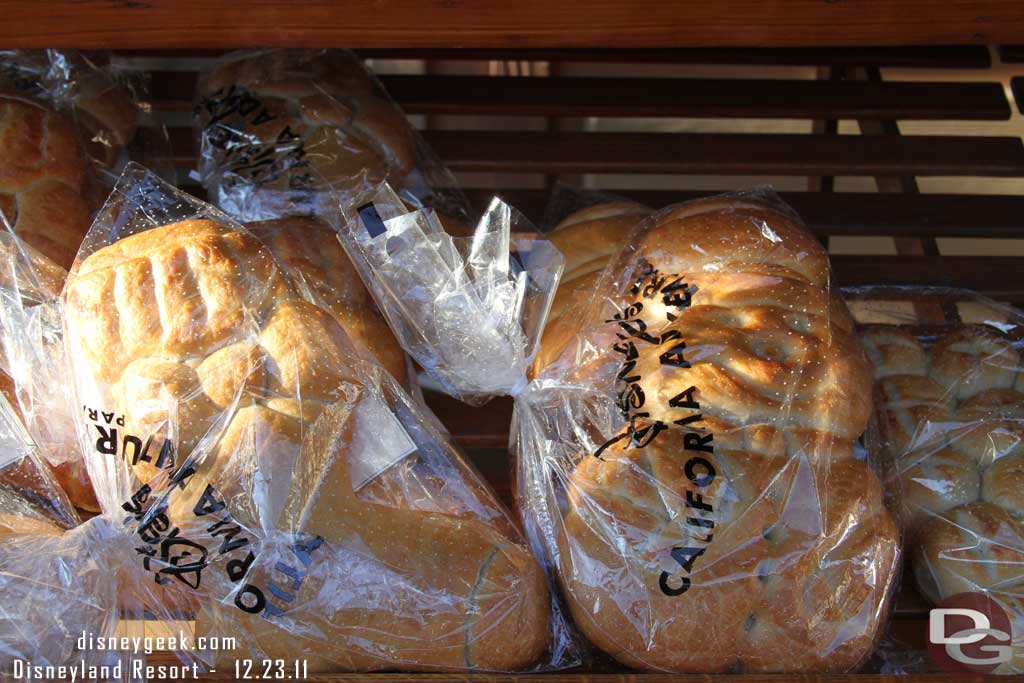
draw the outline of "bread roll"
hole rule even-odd
[[[294,533],[322,538],[295,596],[278,615],[249,615],[231,604],[224,556],[191,578],[203,604],[199,633],[215,632],[240,638],[241,656],[307,658],[310,671],[401,669],[512,669],[527,666],[544,652],[548,630],[548,599],[541,569],[504,521],[495,500],[437,439],[435,448],[416,451],[360,489],[355,459],[375,454],[359,441],[380,436],[389,423],[372,418],[374,375],[356,360],[333,314],[312,304],[278,267],[274,252],[285,263],[304,260],[296,243],[275,232],[269,241],[284,240],[271,249],[251,234],[204,219],[166,225],[122,239],[80,261],[66,291],[68,330],[81,340],[75,370],[110,386],[128,434],[177,438],[179,459],[201,442],[210,450],[168,502],[167,519],[184,537],[204,541],[212,556],[225,540],[198,513],[211,490],[226,506],[241,532],[262,540],[247,581],[281,581],[274,568]],[[176,464],[150,462],[137,465],[136,476],[156,487]],[[309,276],[324,264],[311,259],[298,269]],[[364,296],[356,287],[346,294],[353,299]],[[222,664],[234,653],[220,652]],[[216,439],[200,442],[206,432]]]
[[[78,247],[90,225],[92,206],[87,197],[87,160],[72,124],[65,116],[54,111],[41,103],[22,96],[0,94],[0,149],[5,150],[0,165],[0,212],[19,237],[63,268],[69,268],[75,257]]]
[[[376,310],[371,297],[332,229],[314,218],[286,218],[249,224],[248,228],[269,247],[277,260],[286,268],[295,284],[303,290],[305,297],[330,313],[352,341],[368,349],[398,382],[405,384],[406,370],[404,353],[384,320]]]
[[[628,666],[644,669],[689,672],[736,672],[847,671],[870,654],[886,614],[898,553],[898,535],[874,473],[854,456],[854,442],[864,430],[870,412],[871,378],[845,305],[828,291],[828,260],[822,247],[788,214],[753,201],[717,199],[686,204],[654,214],[641,228],[634,256],[624,260],[625,273],[607,273],[599,280],[611,290],[591,293],[592,303],[548,325],[533,372],[606,396],[627,426],[568,472],[562,526],[557,530],[558,574],[577,622],[590,640]],[[600,421],[604,403],[597,402],[579,419]]]
[[[962,325],[939,336],[930,347],[899,326],[873,326],[863,332],[862,342],[875,363],[878,439],[882,455],[896,463],[896,486],[912,551],[912,569],[920,589],[934,603],[961,592],[988,591],[1014,616],[1015,643],[1024,631],[1024,618],[1015,608],[1024,592],[1024,462],[1024,394],[1017,383],[1021,368],[1020,353],[1012,342],[990,327]],[[1004,665],[999,672],[1019,671],[1019,664]]]

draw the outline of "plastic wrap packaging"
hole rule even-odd
[[[576,285],[545,332],[527,384],[512,382],[515,405],[513,434],[520,508],[532,545],[554,574],[580,630],[592,643],[624,664],[641,669],[692,672],[769,672],[844,671],[856,668],[871,654],[887,617],[900,554],[897,527],[885,504],[880,481],[856,446],[871,413],[871,377],[847,309],[829,288],[829,265],[824,249],[774,196],[759,191],[683,204],[644,217],[632,208],[608,212],[615,221],[632,212],[632,231],[611,263]],[[466,310],[464,336],[477,329],[481,315],[463,303],[479,286],[458,274],[431,287],[420,281],[428,268],[404,275],[367,257],[369,286],[404,347],[427,367],[415,348],[436,326],[453,327]],[[398,238],[397,254],[430,252],[437,240],[427,229],[414,247],[406,242],[422,216],[373,219],[365,204],[340,234],[351,254],[390,252],[389,240]],[[433,347],[436,373],[452,377],[466,370],[439,365],[470,355]],[[562,228],[601,217],[599,209],[568,219]],[[491,231],[481,224],[473,240],[484,240]],[[494,250],[497,268],[510,257]],[[519,366],[514,354],[505,363]]]
[[[1012,647],[1012,658],[994,668],[997,673],[1024,673],[1024,359],[1024,314],[972,292],[939,288],[869,287],[844,290],[861,324],[861,337],[874,371],[876,407],[868,442],[871,452],[891,471],[886,488],[899,507],[907,541],[909,568],[919,591],[934,605],[966,592],[993,598],[1009,618],[1012,641],[993,644]],[[967,653],[981,659],[993,657],[992,651]]]
[[[434,156],[372,74],[353,53],[342,50],[250,50],[228,54],[201,78],[196,114],[201,146],[199,174],[211,200],[235,218],[245,221],[265,220],[291,215],[323,215],[336,211],[334,192],[341,192],[350,197],[361,196],[387,178],[412,208],[428,205],[441,213],[450,232],[461,232],[468,214],[466,204],[451,173]]]
[[[342,242],[400,343],[446,393],[472,404],[481,404],[493,396],[517,394],[525,387],[528,366],[537,352],[543,327],[563,269],[562,257],[547,240],[512,240],[512,232],[526,230],[526,219],[513,208],[497,199],[486,210],[471,238],[452,238],[434,212],[428,209],[409,213],[398,195],[386,183],[367,202],[354,207],[345,206],[346,221],[339,229]]]
[[[91,512],[98,512],[99,508],[78,444],[75,423],[76,410],[68,375],[59,298],[67,272],[22,241],[9,227],[0,231],[0,371],[5,396],[16,409],[35,445],[38,454],[52,469],[57,480],[75,506]],[[0,229],[4,222],[0,215]]]
[[[354,347],[330,311],[318,306],[308,281],[292,278],[284,257],[228,216],[169,187],[140,167],[129,167],[86,239],[64,290],[66,335],[78,402],[80,437],[103,510],[127,517],[134,543],[130,571],[133,582],[185,591],[198,603],[196,635],[235,638],[237,648],[211,653],[209,662],[223,672],[234,657],[284,659],[305,671],[436,670],[514,670],[564,664],[571,641],[546,588],[543,572],[512,522],[485,484],[386,371]]]
[[[138,98],[144,96],[137,86],[131,87],[108,67],[101,68],[77,52],[53,50],[0,50],[0,147],[5,151],[0,166],[0,212],[20,237],[64,269],[69,268],[94,212],[101,204],[129,158],[156,164],[161,159],[163,175],[173,174],[167,130],[154,121]]]
[[[14,680],[28,678],[70,679],[72,674],[94,680],[143,680],[132,662],[143,663],[127,651],[94,647],[95,643],[119,636],[140,637],[141,631],[124,625],[123,619],[142,615],[134,588],[117,580],[121,559],[131,555],[130,536],[119,533],[107,519],[98,518],[82,524],[66,496],[36,453],[35,447],[8,401],[0,396],[0,672]]]

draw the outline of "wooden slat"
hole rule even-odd
[[[619,666],[621,673],[565,672],[506,674],[476,673],[442,674],[419,673],[411,674],[392,673],[360,674],[311,674],[303,680],[313,683],[554,683],[797,683],[1003,683],[1021,679],[994,675],[987,676],[959,674],[954,677],[947,674],[886,675],[882,674],[843,675],[839,674],[744,674],[740,675],[666,674],[632,673]],[[153,665],[172,666],[181,663],[172,652],[158,651],[146,659]],[[219,672],[200,676],[199,680],[220,681],[235,680],[232,672]],[[601,667],[606,671],[614,668],[608,665]]]
[[[1019,137],[898,136],[821,136],[790,134],[713,134],[601,133],[425,130],[424,138],[453,170],[460,171],[566,173],[624,173],[740,175],[951,175],[1024,176],[1024,148]],[[195,166],[197,142],[193,128],[170,128],[175,164],[189,169]]]
[[[794,192],[780,194],[781,198],[795,209],[812,231],[821,236],[911,236],[1017,238],[1024,236],[1024,197],[1011,195],[925,195],[913,196],[870,193],[837,193]],[[545,190],[511,189],[497,192],[508,202],[538,223],[544,215],[549,197]],[[618,190],[614,193],[656,208],[710,194],[706,192]],[[485,207],[496,190],[488,189],[469,189],[467,193],[474,206]]]
[[[621,78],[531,78],[466,76],[384,76],[380,79],[391,94],[409,114],[481,114],[558,116],[816,118],[913,119],[958,119],[995,120],[1008,119],[1011,112],[1001,83],[886,82],[881,83],[793,80]],[[189,111],[193,106],[196,86],[194,72],[154,72],[151,79],[151,94],[156,110]]]
[[[597,50],[581,48],[559,49],[545,48],[523,49],[516,48],[502,49],[413,49],[391,48],[357,50],[364,58],[402,59],[536,61],[630,63],[756,65],[760,66],[877,66],[881,67],[982,69],[991,67],[991,57],[987,47],[980,45],[907,46],[760,48],[701,48]]]
[[[916,68],[986,69],[992,65],[988,47],[981,45],[930,45],[926,46],[886,46],[767,48],[625,48],[616,50],[577,48],[365,48],[355,50],[361,57],[372,59],[411,59],[477,61],[535,61],[676,64],[708,64],[770,66],[865,66]],[[184,57],[218,57],[229,51],[222,49],[192,49],[186,53],[179,49],[126,49],[117,51],[124,57],[165,58]]]
[[[825,136],[769,134],[552,133],[472,131],[426,131],[425,138],[453,170],[496,172],[726,174],[773,175],[959,175],[1012,176],[1024,175],[1024,149],[1020,138],[913,136]]]
[[[387,76],[382,79],[390,94],[410,113],[453,114],[633,116],[661,117],[844,118],[891,119],[1008,119],[1011,111],[1000,83],[885,82],[879,83],[798,80],[618,78],[500,78],[465,76]]]
[[[437,47],[651,47],[889,45],[1024,43],[1024,7],[1021,3],[992,0],[935,3],[931,0],[891,0],[887,2],[821,2],[817,0],[735,0],[731,2],[666,3],[659,0],[592,0],[584,6],[547,0],[451,2],[424,3],[418,0],[349,0],[341,6],[334,0],[259,0],[240,5],[232,0],[151,0],[147,2],[111,2],[107,0],[52,0],[42,5],[35,0],[0,0],[0,44],[9,47],[152,48],[218,48],[258,46]]]
[[[1024,62],[1024,45],[1004,45],[999,47],[1000,59],[1004,62],[1019,63]]]
[[[952,195],[930,194],[912,196],[871,193],[846,193],[826,194],[811,192],[782,192],[779,196],[798,213],[810,229],[818,236],[916,236],[998,238],[1018,239],[1024,237],[1024,195]],[[479,209],[485,207],[496,193],[524,213],[540,227],[547,207],[549,194],[546,190],[516,189],[469,188],[465,191],[473,205]],[[713,194],[708,192],[664,190],[627,190],[610,191],[617,195],[635,200],[655,208]],[[181,188],[205,201],[206,195],[202,187],[189,183]]]
[[[933,285],[972,289],[993,298],[1018,300],[1024,293],[1024,257],[933,256],[925,255],[906,255],[890,256],[868,255],[831,255],[833,273],[841,286],[879,285]]]
[[[1018,111],[1024,114],[1024,76],[1016,76],[1011,79],[1011,89],[1015,100],[1017,104]]]

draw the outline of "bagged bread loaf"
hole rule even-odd
[[[0,212],[20,237],[64,269],[69,268],[94,213],[129,158],[157,165],[165,177],[173,173],[166,130],[145,112],[137,100],[145,95],[137,84],[130,87],[109,68],[98,66],[78,52],[56,50],[0,50],[0,145],[6,151],[0,166]]]
[[[200,131],[200,175],[212,201],[231,215],[242,220],[262,220],[297,214],[320,214],[336,211],[336,201],[327,190],[339,191],[351,199],[387,180],[402,191],[404,199],[414,206],[426,204],[451,216],[452,227],[466,219],[466,204],[452,177],[425,145],[381,85],[354,54],[343,50],[258,50],[227,54],[201,79],[196,115]]]
[[[890,324],[865,324],[861,337],[874,369],[877,412],[869,442],[879,457],[892,466],[889,490],[899,504],[907,536],[908,559],[919,590],[934,604],[962,593],[979,593],[992,597],[1011,619],[1013,658],[999,665],[998,673],[1024,672],[1024,511],[1024,372],[1021,312],[969,292],[936,288],[863,288],[848,291],[867,317],[884,310]],[[953,302],[958,316],[973,322],[921,320],[913,307],[898,308],[897,301],[911,301],[924,306]],[[984,659],[984,650],[973,654]]]
[[[596,645],[630,667],[687,672],[798,672],[851,670],[868,656],[885,621],[899,553],[896,527],[883,502],[880,482],[854,448],[871,412],[870,374],[845,307],[830,291],[827,254],[794,215],[770,197],[755,193],[690,202],[654,213],[631,233],[622,252],[546,329],[529,388],[517,405],[520,504],[531,537],[554,567],[578,627]]]
[[[635,207],[608,206],[565,220],[565,225],[625,245],[615,259],[592,276],[586,263],[607,257],[598,250],[569,263],[575,276],[552,321],[543,325],[553,290],[537,286],[538,316],[521,316],[505,302],[525,297],[525,281],[558,282],[512,258],[502,220],[484,219],[464,252],[423,212],[403,215],[395,202],[377,198],[350,211],[341,239],[402,344],[453,395],[465,400],[505,392],[516,398],[512,429],[520,509],[532,546],[554,572],[580,630],[591,642],[629,666],[653,670],[707,672],[847,671],[867,659],[885,622],[899,554],[898,531],[883,501],[881,483],[854,447],[871,413],[871,377],[847,309],[830,290],[828,255],[793,214],[770,196],[753,193],[682,204],[638,220]],[[532,382],[523,376],[532,360]],[[486,363],[504,359],[501,369]]]
[[[251,232],[215,209],[174,191],[140,168],[129,168],[88,235],[65,289],[66,326],[77,343],[70,355],[81,412],[80,431],[104,510],[121,509],[134,521],[136,579],[177,587],[194,595],[200,606],[198,632],[238,638],[238,651],[216,653],[218,665],[233,657],[305,660],[310,671],[521,669],[560,649],[543,573],[492,494],[416,404],[378,364],[353,349],[335,309],[345,296],[318,281],[282,231],[263,225]]]

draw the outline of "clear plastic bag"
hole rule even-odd
[[[346,222],[338,228],[342,243],[402,346],[447,393],[471,404],[481,404],[493,396],[518,394],[525,386],[527,370],[538,348],[541,333],[562,271],[562,256],[546,240],[514,240],[511,232],[525,230],[528,221],[513,208],[497,199],[488,206],[471,238],[451,238],[434,212],[428,209],[409,213],[398,195],[385,183],[371,200],[357,207],[345,206]]]
[[[755,192],[684,203],[636,220],[617,258],[575,286],[545,330],[528,384],[516,383],[513,431],[519,505],[531,544],[557,578],[578,627],[591,642],[626,665],[649,670],[704,672],[847,671],[859,666],[871,653],[887,616],[900,553],[897,528],[883,501],[882,485],[856,445],[870,414],[870,372],[844,305],[829,289],[828,255],[793,214],[768,192]],[[461,303],[478,289],[471,278],[459,278],[461,263],[423,223],[423,215],[393,217],[381,212],[376,229],[367,224],[365,207],[341,234],[349,253],[365,249],[367,232],[385,254],[392,235],[401,239],[397,254],[429,254],[439,263],[456,264],[451,278],[443,266],[393,268],[384,258],[361,270],[404,347],[430,370],[451,378],[474,370],[449,365],[475,361],[458,340],[477,331],[482,315]],[[460,318],[464,326],[451,353],[449,337],[427,333],[440,326],[456,328]],[[495,250],[490,268],[501,269],[509,254]],[[441,282],[424,282],[434,269],[443,275]],[[483,224],[474,239],[491,234]],[[584,217],[599,221],[600,210]],[[518,368],[518,355],[505,360]]]
[[[78,526],[80,521],[69,501],[37,454],[35,447],[10,404],[0,396],[0,606],[0,669],[15,678],[22,678],[29,666],[62,666],[76,659],[98,665],[102,659],[89,652],[75,653],[79,636],[84,632],[99,634],[113,633],[119,616],[116,586],[105,572],[109,566],[90,553],[106,544],[94,537],[103,530],[99,525]]]
[[[198,607],[196,635],[235,637],[238,649],[212,652],[208,661],[222,670],[235,657],[285,659],[309,672],[342,670],[512,670],[565,664],[570,642],[537,563],[507,513],[423,410],[382,367],[355,350],[331,313],[319,307],[308,281],[297,282],[275,252],[251,232],[212,207],[176,191],[141,168],[130,166],[88,234],[64,290],[65,322],[78,405],[80,437],[103,510],[125,517],[133,542],[131,582],[190,593]]]
[[[238,220],[257,221],[292,215],[329,215],[336,210],[334,192],[357,197],[387,179],[412,207],[429,206],[442,213],[450,231],[456,232],[468,216],[467,205],[452,176],[424,143],[377,80],[353,53],[343,50],[247,50],[226,55],[201,79],[196,115],[200,139],[199,174],[211,200]]]
[[[918,590],[934,604],[962,593],[978,593],[995,599],[1011,619],[1013,660],[1000,664],[998,673],[1024,673],[1024,359],[1024,314],[972,292],[939,288],[901,287],[866,287],[843,290],[861,325],[861,338],[874,370],[875,416],[867,438],[870,450],[891,471],[885,486],[900,510],[907,541],[907,561]]]
[[[75,423],[76,410],[71,386],[67,381],[69,371],[65,355],[62,318],[59,297],[67,272],[20,240],[11,229],[0,230],[0,375],[9,385],[6,395],[10,403],[15,406],[42,459],[52,468],[54,475],[75,506],[91,512],[98,512],[99,508],[78,444]]]

